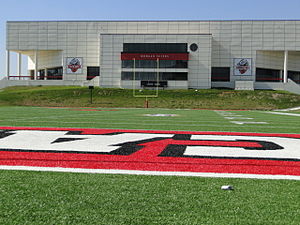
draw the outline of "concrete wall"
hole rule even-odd
[[[87,66],[99,66],[100,62],[100,34],[105,34],[109,33],[118,34],[212,34],[211,67],[233,67],[233,58],[253,58],[252,63],[253,71],[252,76],[234,76],[231,70],[231,82],[238,80],[255,80],[255,72],[256,62],[260,66],[270,66],[278,68],[282,67],[281,55],[275,56],[276,65],[269,62],[260,63],[261,59],[265,60],[265,54],[256,53],[259,51],[300,51],[300,21],[266,21],[78,21],[12,22],[7,22],[7,50],[18,51],[49,50],[62,51],[62,55],[57,56],[62,58],[71,57],[84,57],[83,75],[76,75],[76,79],[85,79]],[[298,66],[292,59],[290,66],[298,70]],[[75,77],[67,75],[65,79],[72,79]]]
[[[101,34],[101,46],[100,50],[101,54],[101,70],[100,85],[106,87],[121,87],[121,71],[133,72],[133,69],[122,69],[120,57],[123,50],[123,43],[188,43],[188,46],[193,43],[197,43],[199,49],[194,52],[189,51],[188,69],[166,69],[160,68],[158,72],[188,72],[188,86],[191,88],[211,88],[211,80],[210,76],[211,72],[211,35],[196,35],[190,34],[172,35],[168,34],[150,35],[145,34],[141,35],[131,34]],[[136,72],[142,72],[146,70],[149,72],[157,72],[157,69],[143,69],[135,68]],[[170,88],[175,88],[170,85],[175,83],[169,82]]]

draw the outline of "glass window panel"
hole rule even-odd
[[[62,80],[63,70],[63,68],[62,67],[59,67],[55,68],[51,68],[47,70],[47,80]]]
[[[162,68],[188,68],[188,64],[186,60],[160,60],[159,63],[160,64],[159,67]]]
[[[216,82],[226,82],[230,81],[230,67],[212,67],[211,74],[211,81]]]
[[[96,77],[100,75],[100,67],[87,67],[87,80],[91,80]]]
[[[299,84],[300,84],[300,71],[288,71],[288,78]]]
[[[188,73],[184,72],[176,73],[175,71],[174,73],[170,72],[164,72],[159,74],[159,81],[176,80],[188,80]],[[136,72],[135,75],[135,80],[150,81],[155,81],[157,80],[157,76],[158,74],[155,72]],[[133,80],[133,72],[122,72],[121,77],[122,80]]]
[[[186,53],[187,51],[187,43],[124,43],[123,46],[123,52],[130,53]]]
[[[280,70],[269,69],[265,68],[256,68],[256,81],[261,82],[281,82],[282,80],[282,78],[280,76]]]
[[[122,60],[122,68],[133,68],[133,60]]]
[[[39,70],[39,75],[37,79],[40,80],[44,80],[45,76],[45,70]]]
[[[121,79],[124,80],[133,80],[133,73],[131,72],[122,72],[121,75]]]

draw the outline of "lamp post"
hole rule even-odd
[[[93,101],[92,102],[93,98],[92,100],[93,94],[93,92],[94,86],[89,86],[90,94],[90,102],[92,105]]]

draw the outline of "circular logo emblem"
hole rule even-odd
[[[74,58],[69,62],[68,66],[69,70],[70,68],[73,73],[78,72],[76,71],[82,67],[81,63],[78,58]]]
[[[194,52],[197,51],[198,47],[198,45],[194,43],[190,45],[190,50]]]
[[[243,74],[247,72],[250,67],[249,68],[249,63],[247,59],[242,59],[237,63],[236,68],[239,70],[240,74]]]

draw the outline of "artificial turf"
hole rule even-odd
[[[116,175],[17,171],[2,171],[0,173],[0,194],[1,198],[0,211],[0,224],[219,224],[299,224],[300,218],[300,208],[299,181],[285,180],[236,179],[154,176]],[[0,126],[7,126],[105,128],[168,130],[217,131],[263,132],[268,133],[300,133],[300,118],[295,116],[275,115],[262,111],[222,111],[245,117],[252,117],[251,121],[266,122],[268,124],[246,124],[240,125],[232,123],[217,111],[205,110],[132,109],[115,109],[95,108],[91,109],[24,107],[0,107]],[[149,117],[144,114],[176,114],[176,117]],[[227,191],[221,190],[221,185],[233,185],[235,191]]]
[[[227,131],[246,132],[285,133],[299,133],[300,129],[300,118],[295,116],[279,115],[270,114],[265,111],[224,111],[233,115],[229,116],[223,116],[217,113],[221,111],[205,110],[185,110],[163,109],[127,109],[121,108],[117,109],[105,108],[55,108],[33,107],[0,107],[0,126],[22,126],[45,127],[68,127],[91,128],[133,129],[160,130],[205,131]],[[266,124],[243,124],[241,125],[233,123],[233,121],[256,122],[266,122]],[[177,116],[171,117],[147,116],[147,114],[174,114]],[[252,118],[247,120],[240,119],[234,116],[241,116],[245,118]],[[234,117],[232,120],[225,117]]]
[[[0,224],[119,224],[214,224],[218,225],[227,224],[283,224],[294,225],[299,224],[300,218],[299,204],[300,200],[299,191],[299,181],[238,179],[152,176],[120,175],[82,174],[48,172],[8,171],[0,171],[1,180],[0,189],[1,196],[0,213]],[[222,191],[220,186],[229,184],[235,187],[233,191]]]

